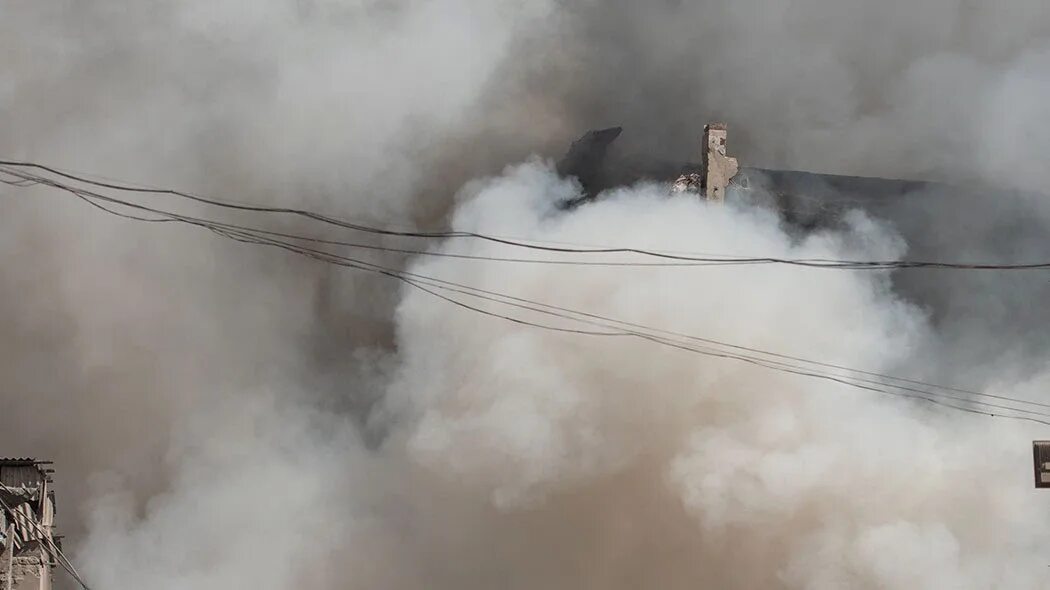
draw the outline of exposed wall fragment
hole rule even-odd
[[[737,159],[727,155],[727,126],[723,123],[713,123],[705,125],[702,152],[702,163],[704,178],[704,193],[707,200],[717,202],[724,201],[726,188],[739,170],[739,165]]]
[[[0,590],[47,590],[51,588],[53,567],[57,545],[52,534],[54,518],[54,497],[49,476],[50,470],[43,467],[48,463],[28,458],[6,459],[0,458],[0,554]]]

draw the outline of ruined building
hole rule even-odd
[[[50,474],[52,470],[45,468],[50,463],[27,458],[0,458],[0,590],[43,590],[52,588],[52,570],[56,562],[58,547],[57,542],[52,533],[55,510],[54,495]]]
[[[573,143],[565,156],[558,162],[557,169],[560,175],[576,178],[583,190],[583,197],[567,205],[572,207],[595,198],[602,190],[639,180],[669,180],[677,175],[670,188],[675,193],[692,193],[703,196],[707,201],[720,202],[725,200],[726,190],[739,171],[738,160],[727,155],[727,126],[722,122],[705,125],[699,153],[700,165],[691,163],[676,166],[664,164],[620,167],[626,169],[610,170],[606,163],[608,152],[612,144],[624,131],[619,127],[590,131]]]
[[[631,138],[631,130],[617,127],[588,133],[573,145],[557,167],[560,174],[578,179],[583,195],[566,206],[586,206],[617,187],[646,183],[668,186],[668,197],[724,200],[727,205],[778,217],[783,230],[799,241],[825,230],[847,230],[844,235],[856,235],[855,224],[894,236],[906,250],[893,255],[900,259],[979,263],[1038,262],[1050,259],[1050,242],[1045,236],[1050,214],[1045,206],[1050,196],[1025,190],[1004,178],[1005,186],[988,186],[977,176],[960,176],[961,172],[945,177],[909,180],[758,167],[739,166],[725,155],[725,127],[712,123],[701,137],[698,124],[696,147],[674,159],[651,155],[649,148],[616,143]],[[954,326],[951,337],[967,340],[943,366],[967,366],[993,358],[1007,358],[1011,364],[1022,361],[1013,355],[1034,355],[1023,360],[1037,365],[1046,361],[1035,352],[1043,348],[1019,345],[1033,337],[1031,327],[1050,325],[1050,305],[1036,303],[1050,300],[1050,283],[1042,273],[991,271],[984,273],[941,273],[934,275],[901,270],[888,276],[894,293],[926,310],[935,326]],[[707,193],[709,187],[722,186],[711,179],[729,179],[724,192]],[[966,338],[962,335],[996,334],[996,338]],[[729,153],[733,153],[733,138],[729,136]],[[727,166],[721,170],[713,169],[712,163]]]

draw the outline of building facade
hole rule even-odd
[[[52,586],[52,573],[58,549],[53,533],[55,506],[49,463],[28,458],[0,458],[0,590],[49,590]]]

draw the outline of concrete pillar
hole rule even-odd
[[[704,195],[708,201],[717,202],[723,202],[725,198],[725,191],[733,177],[737,174],[739,167],[737,159],[727,155],[727,126],[723,123],[712,123],[704,126],[704,133],[702,151],[702,159]]]
[[[13,567],[14,555],[13,550],[15,529],[13,524],[6,530],[6,546],[4,550],[3,560],[0,562],[3,566],[3,572],[4,590],[10,590],[13,586]]]

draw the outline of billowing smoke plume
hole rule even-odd
[[[59,517],[72,558],[96,588],[815,588],[1037,588],[1045,574],[1045,502],[1032,492],[1028,443],[1044,431],[626,338],[563,333],[478,314],[394,282],[192,230],[117,220],[55,191],[4,187],[0,193],[0,454],[53,457],[59,470]],[[13,0],[0,9],[0,154],[98,174],[256,203],[294,206],[392,225],[453,228],[542,241],[816,258],[1046,258],[1046,166],[1050,6],[1026,0],[992,8],[956,0],[687,3],[622,1],[360,0],[175,1],[138,4]],[[372,259],[442,279],[651,326],[847,365],[1045,399],[1045,278],[1013,274],[857,273],[784,267],[573,267],[369,255]],[[731,123],[731,150],[748,165],[955,181],[969,191],[901,195],[890,207],[847,213],[834,228],[802,233],[758,206],[709,207],[652,183],[621,189],[571,212],[554,206],[579,190],[530,154],[555,155],[586,128],[623,124],[623,152],[679,160],[693,157],[701,124],[718,118]],[[433,247],[455,254],[522,256],[520,250],[455,239]],[[483,309],[557,327],[581,328],[565,320],[474,301]],[[337,235],[313,224],[278,217],[253,221],[315,235]],[[1004,195],[985,184],[1026,191]]]

